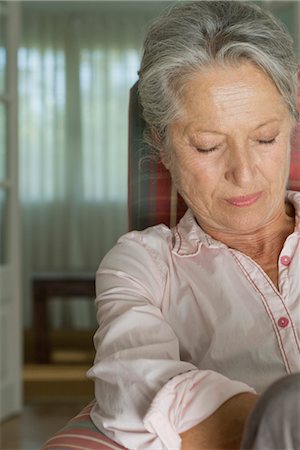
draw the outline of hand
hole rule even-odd
[[[251,393],[242,393],[231,398],[220,406],[212,415],[202,422],[189,430],[181,434],[182,444],[182,450],[234,450],[239,449],[246,420],[253,409],[259,397]]]

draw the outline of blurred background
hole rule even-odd
[[[94,352],[92,338],[97,324],[94,303],[94,279],[97,268],[104,255],[127,230],[127,158],[129,89],[136,82],[143,39],[149,23],[162,11],[175,2],[157,1],[0,1],[0,290],[0,322],[1,326],[0,383],[1,416],[5,440],[1,448],[38,448],[38,439],[45,440],[51,432],[81,406],[93,397],[93,385],[85,377],[85,373],[92,363]],[[294,38],[296,52],[299,54],[300,1],[256,1],[272,11],[286,24]],[[28,432],[42,416],[48,425],[41,438]],[[51,420],[42,411],[53,412]],[[62,405],[59,410],[64,412],[60,418],[57,405]]]

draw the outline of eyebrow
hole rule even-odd
[[[192,137],[194,137],[201,133],[213,134],[220,135],[224,135],[220,131],[212,129],[212,130],[197,129],[192,132]],[[270,124],[275,123],[275,122],[280,123],[280,120],[277,118],[272,118],[274,119],[267,120],[267,121],[260,124],[254,129],[254,131],[258,130],[263,127]]]
[[[270,120],[269,120],[257,126],[255,129],[256,130],[265,126],[266,125],[276,122],[280,122],[280,120],[278,119],[272,119]]]

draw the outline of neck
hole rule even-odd
[[[283,211],[263,226],[258,229],[242,234],[237,232],[233,233],[229,232],[224,232],[219,230],[204,228],[206,232],[215,239],[225,244],[229,247],[245,254],[258,263],[271,279],[278,289],[278,259],[286,238],[294,231],[294,215],[290,209],[288,211]]]

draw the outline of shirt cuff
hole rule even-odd
[[[166,449],[178,450],[181,449],[181,439],[179,434],[187,430],[200,423],[215,412],[226,400],[240,393],[247,392],[255,393],[255,390],[242,382],[231,380],[216,372],[207,370],[193,370],[177,376],[168,381],[156,395],[143,421],[144,425],[148,432],[155,434],[159,437]]]

